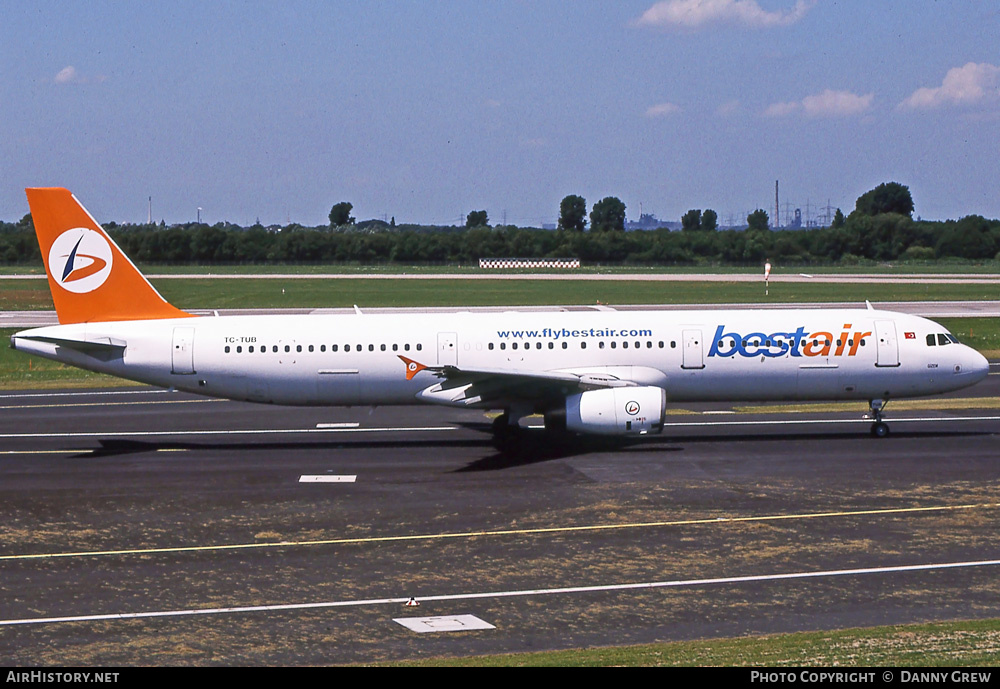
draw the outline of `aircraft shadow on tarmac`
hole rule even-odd
[[[989,431],[898,431],[887,439],[874,439],[865,434],[852,432],[737,434],[721,436],[717,434],[678,436],[663,435],[628,439],[570,435],[557,438],[540,430],[526,430],[516,443],[502,451],[495,448],[490,434],[491,424],[458,423],[469,430],[482,431],[486,437],[451,440],[358,440],[253,443],[247,442],[162,442],[116,438],[99,440],[99,447],[70,457],[91,459],[169,450],[210,451],[267,451],[295,449],[336,451],[342,449],[362,450],[440,448],[465,448],[490,450],[488,454],[472,461],[454,472],[496,471],[566,458],[626,450],[637,453],[684,452],[685,446],[713,443],[802,442],[858,440],[875,443],[891,443],[895,440],[916,439],[974,437],[994,435]]]

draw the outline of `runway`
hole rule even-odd
[[[148,389],[0,394],[0,655],[13,665],[327,664],[540,650],[995,616],[1000,597],[1000,498],[997,494],[1000,375],[982,383],[931,405],[887,407],[890,438],[871,439],[861,403],[848,410],[737,413],[725,404],[674,409],[663,435],[630,445],[588,441],[554,449],[541,442],[512,457],[495,453],[481,412],[428,407],[289,409],[220,401]],[[402,624],[426,617],[458,623],[462,631],[420,633]]]

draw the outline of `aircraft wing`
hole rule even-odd
[[[407,365],[407,377],[411,378],[421,371],[427,371],[441,380],[423,390],[416,396],[423,401],[452,406],[475,407],[495,407],[517,402],[546,402],[564,399],[568,395],[600,388],[633,386],[637,383],[610,373],[597,372],[549,371],[478,368],[462,368],[455,366],[425,366],[404,357],[399,356]]]

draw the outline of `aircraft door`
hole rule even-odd
[[[683,348],[682,353],[682,369],[704,369],[703,352],[702,331],[691,329],[682,331]]]
[[[898,367],[900,364],[899,359],[895,325],[894,321],[888,320],[875,321],[875,326],[877,342],[877,359],[876,366],[881,367]]]
[[[174,374],[194,374],[195,370],[193,364],[193,348],[194,328],[188,327],[177,327],[173,329],[172,352],[172,368],[171,372]]]
[[[438,365],[444,365],[457,366],[457,354],[458,350],[457,343],[457,333],[442,332],[444,333],[438,333]]]

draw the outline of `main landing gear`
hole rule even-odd
[[[520,419],[531,411],[529,410],[516,408],[514,409],[505,409],[503,413],[494,419],[492,426],[493,440],[494,446],[502,452],[509,452],[517,450],[523,442],[526,430],[520,427]]]
[[[530,430],[520,425],[521,419],[533,413],[534,409],[524,406],[517,406],[505,410],[492,421],[493,445],[502,452],[534,451],[553,447],[565,442],[568,437],[565,415],[558,410],[544,414],[544,431]]]
[[[889,427],[882,419],[882,413],[887,402],[880,399],[874,399],[869,401],[870,411],[868,418],[873,418],[874,420],[870,430],[871,436],[881,438],[888,436],[889,432]]]

